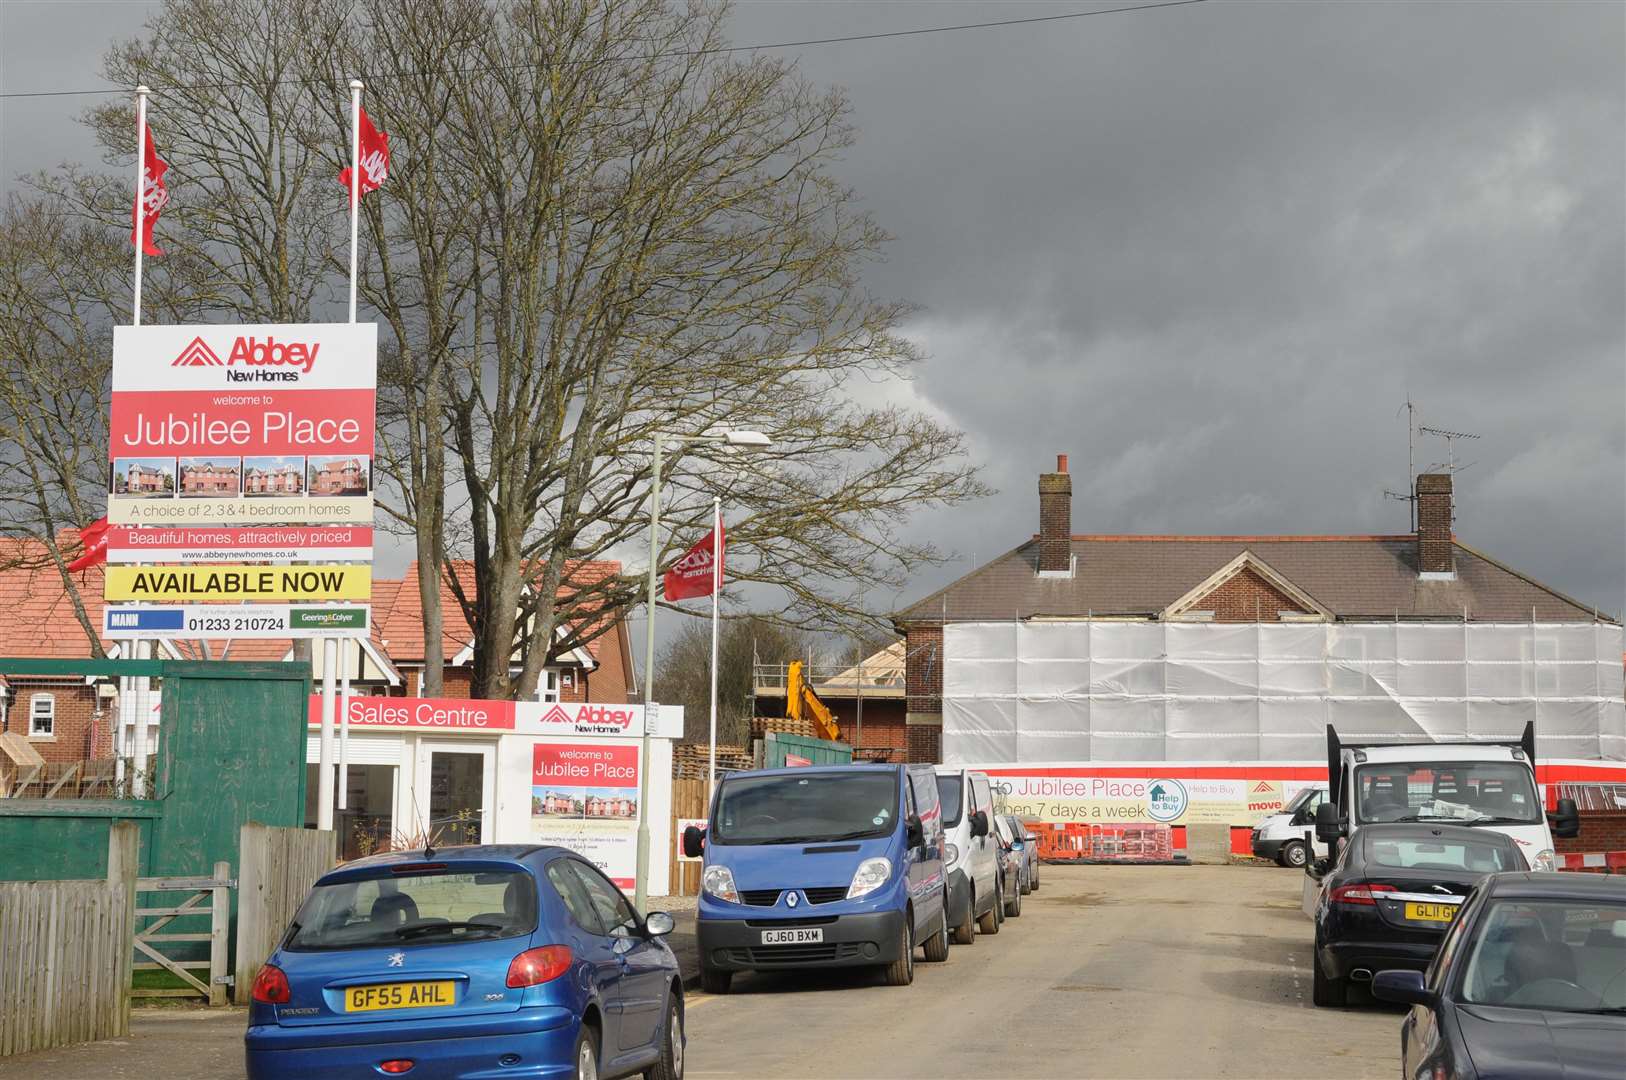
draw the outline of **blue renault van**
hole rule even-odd
[[[686,855],[705,856],[697,924],[703,989],[726,994],[734,972],[870,966],[881,970],[888,985],[911,984],[917,946],[929,962],[948,958],[949,932],[945,900],[944,839],[935,775],[929,766],[842,765],[738,772],[718,782],[706,832],[691,826],[682,838]]]

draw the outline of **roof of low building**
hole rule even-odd
[[[1416,537],[1409,535],[1243,535],[1237,536],[1075,535],[1070,538],[1074,569],[1071,576],[1040,576],[1037,571],[1039,545],[1037,536],[896,614],[898,623],[982,621],[1054,617],[1157,617],[1188,592],[1246,552],[1269,567],[1336,619],[1519,621],[1592,621],[1599,612],[1454,539],[1455,579],[1426,581],[1418,575]]]

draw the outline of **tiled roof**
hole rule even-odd
[[[382,634],[389,655],[399,663],[422,664],[425,652],[423,610],[418,581],[418,564],[415,560],[407,569],[387,620],[382,621]],[[444,654],[449,659],[473,641],[473,632],[443,570],[439,580],[443,623]],[[558,594],[566,597],[585,587],[622,572],[621,562],[608,560],[582,561],[569,563]],[[471,598],[476,594],[473,560],[454,560],[453,567],[464,593]],[[589,654],[599,661],[606,635],[599,635],[585,647]]]
[[[1038,577],[1036,537],[903,610],[895,617],[899,622],[993,620],[1050,616],[1154,616],[1244,552],[1251,552],[1339,619],[1458,619],[1510,621],[1592,621],[1595,611],[1456,541],[1456,579],[1451,581],[1420,581],[1416,567],[1416,539],[1412,536],[1084,536],[1070,538],[1076,568],[1073,577]]]
[[[13,657],[37,659],[85,658],[91,655],[87,636],[75,615],[69,596],[43,542],[13,537],[0,537],[0,653]],[[103,574],[100,566],[72,575],[91,625],[99,627],[102,621]],[[58,539],[59,549],[70,559],[78,553],[77,530],[64,532]]]

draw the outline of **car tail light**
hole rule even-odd
[[[1396,892],[1395,886],[1386,884],[1363,883],[1338,886],[1331,891],[1329,898],[1331,902],[1355,905],[1375,906],[1379,894]]]
[[[393,1075],[403,1074],[411,1070],[414,1066],[415,1062],[409,1059],[392,1059],[380,1062],[378,1068],[380,1072]]]
[[[574,959],[568,946],[550,945],[527,950],[516,956],[511,963],[507,974],[506,985],[511,988],[519,988],[537,985],[550,981],[566,973]]]
[[[260,970],[252,986],[251,995],[253,1001],[268,1004],[287,1004],[291,998],[291,990],[285,973],[273,964],[264,964]]]

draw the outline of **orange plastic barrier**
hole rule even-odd
[[[1039,838],[1039,858],[1045,862],[1170,862],[1176,857],[1174,830],[1170,826],[1157,824],[1115,824],[1049,823],[1033,827]]]

